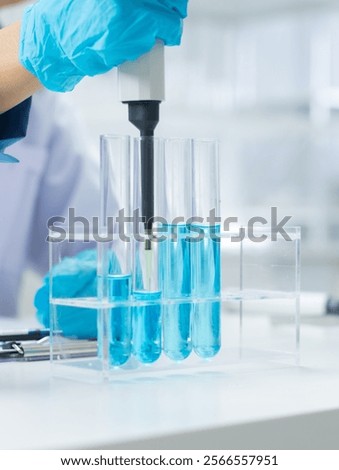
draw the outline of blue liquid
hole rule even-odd
[[[158,304],[134,307],[133,308],[133,353],[140,362],[147,364],[155,362],[160,357],[162,348],[161,341],[161,305]],[[135,300],[146,301],[158,301],[161,297],[161,292],[134,291],[133,295]]]
[[[126,363],[131,355],[132,347],[132,324],[131,307],[117,307],[110,309],[108,325],[109,345],[109,356],[110,364],[114,366],[120,366]],[[117,302],[126,301],[130,298],[131,290],[131,275],[110,275],[107,280],[108,286],[108,300],[111,302]]]
[[[160,259],[162,263],[161,268],[161,279],[164,299],[179,299],[185,297],[189,297],[191,290],[191,282],[190,245],[186,238],[188,231],[186,226],[173,226],[168,226],[165,240],[159,244],[159,249]],[[163,308],[163,348],[166,355],[171,359],[175,361],[179,361],[183,360],[189,356],[192,350],[191,335],[191,317],[192,305],[189,303],[179,303],[172,305],[165,305]],[[171,239],[170,234],[174,232],[177,238],[175,241]]]
[[[213,234],[220,233],[220,226],[214,227],[199,227],[204,233],[204,239],[191,243],[191,254],[193,263],[192,284],[192,291],[196,297],[201,299],[206,298],[210,298],[220,295],[221,290],[220,253],[220,239],[213,239]],[[202,303],[195,303],[194,308],[192,335],[193,349],[197,355],[203,358],[210,358],[214,356],[219,352],[221,345],[221,334],[220,330],[221,322],[221,302],[206,301]]]

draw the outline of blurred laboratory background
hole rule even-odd
[[[167,99],[161,108],[162,117],[157,135],[167,136],[217,137],[220,141],[221,163],[222,217],[237,216],[243,224],[252,216],[269,217],[271,206],[278,207],[278,215],[282,218],[287,215],[292,216],[290,225],[302,225],[302,289],[322,291],[339,296],[339,3],[334,0],[191,0],[181,48],[172,48],[167,51]],[[99,159],[99,135],[104,133],[131,134],[134,130],[127,120],[127,108],[118,102],[116,72],[101,77],[83,80],[74,93],[65,96],[84,121],[87,131],[85,137],[94,148],[92,159]],[[8,22],[19,13],[20,8],[12,8],[2,12],[2,22]],[[32,287],[31,275],[26,278],[25,296]]]

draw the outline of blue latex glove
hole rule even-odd
[[[86,250],[74,257],[70,257],[64,258],[60,264],[56,265],[53,269],[53,296],[62,298],[93,297],[97,296],[97,280],[96,273],[97,265],[96,252],[93,250]],[[62,331],[65,336],[81,338],[97,338],[97,310],[65,306],[57,306],[58,329]],[[39,321],[44,327],[49,328],[50,324],[49,309],[49,299],[50,289],[49,274],[43,279],[43,285],[37,292],[35,296],[34,303],[37,310],[37,317]]]
[[[179,45],[182,33],[182,19],[187,13],[187,0],[41,0],[26,9],[22,20],[20,46],[20,60],[24,67],[39,79],[44,86],[53,91],[71,91],[84,76],[92,76],[103,73],[128,60],[133,60],[150,50],[159,38],[167,45]]]
[[[16,163],[20,160],[17,160],[16,158],[9,155],[5,153],[5,149],[9,146],[17,142],[17,139],[7,139],[5,140],[0,140],[0,163]]]
[[[70,299],[80,297],[97,297],[97,258],[95,250],[86,250],[73,257],[66,257],[57,265],[53,267],[53,296],[57,298]],[[62,331],[63,335],[69,337],[74,337],[82,339],[92,339],[97,337],[97,310],[67,306],[57,306],[57,328]],[[46,328],[50,328],[49,301],[50,289],[49,274],[43,279],[43,285],[37,292],[35,296],[34,303],[37,310],[37,317],[40,323]],[[121,271],[119,262],[114,252],[111,252],[110,259],[109,272],[113,274],[120,274]]]

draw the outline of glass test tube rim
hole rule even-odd
[[[61,227],[63,231],[63,240],[54,240],[56,241],[49,240],[49,244],[61,244],[66,242],[71,243],[76,242],[89,243],[94,242],[97,244],[103,244],[112,242],[119,239],[119,233],[114,232],[110,231],[105,231],[101,229],[95,232],[92,229],[85,233],[83,229],[80,229],[73,232],[67,231],[65,228]],[[56,235],[60,236],[60,232],[49,228],[48,233],[49,237],[53,238]],[[105,238],[100,240],[96,239],[96,237],[100,237]],[[84,238],[84,232],[87,239],[84,239]]]
[[[100,137],[101,140],[108,139],[108,140],[112,139],[129,140],[134,137],[127,134],[116,134],[104,133],[106,134],[101,134]]]
[[[244,229],[246,234],[248,233],[248,226],[242,225],[238,225],[237,229],[233,229],[229,231],[223,230],[222,229],[218,235],[222,238],[227,238],[235,236],[239,236],[239,230]],[[282,229],[290,236],[295,236],[291,240],[292,242],[301,238],[301,226],[291,225],[292,226],[287,226]],[[272,236],[274,234],[279,234],[280,232],[272,230],[271,226],[254,226],[250,229],[256,234],[259,234]],[[249,239],[248,235],[246,235],[245,240]],[[281,233],[279,239],[282,237]],[[284,240],[287,241],[289,240]]]
[[[187,142],[189,141],[201,143],[211,143],[215,144],[215,143],[219,144],[220,140],[216,138],[208,137],[178,137],[154,136],[151,138],[155,141],[164,142]],[[133,136],[126,134],[114,134],[106,133],[100,135],[100,139],[122,139],[139,141],[143,139],[143,137],[137,136]]]

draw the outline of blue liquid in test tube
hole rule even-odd
[[[192,288],[195,297],[200,299],[218,297],[221,291],[220,252],[220,239],[216,236],[220,231],[220,226],[210,227],[204,227],[200,226],[199,228],[204,234],[203,239],[191,243],[192,267],[193,272],[192,283]],[[196,354],[203,358],[210,358],[214,356],[219,352],[221,345],[221,305],[220,301],[207,301],[194,304],[194,309],[192,335],[193,348]]]
[[[140,362],[147,364],[155,362],[161,356],[161,304],[158,302],[161,298],[161,291],[135,291],[133,294],[135,300],[145,302],[154,302],[154,304],[144,305],[133,307],[133,353]]]
[[[132,326],[131,307],[118,306],[111,309],[109,315],[109,356],[110,364],[114,366],[121,366],[127,362],[131,354]],[[131,275],[110,275],[107,280],[108,286],[108,300],[111,302],[121,302],[126,301],[130,298],[131,288]]]
[[[180,299],[189,297],[191,290],[191,274],[190,251],[190,245],[186,238],[188,231],[186,225],[168,225],[167,230],[166,237],[164,241],[160,243],[159,249],[162,255],[160,257],[162,264],[161,271],[163,294],[165,299]],[[187,358],[190,354],[192,350],[191,337],[191,315],[192,305],[189,303],[178,303],[164,305],[163,310],[163,348],[166,355],[172,360],[177,361],[181,361]],[[172,240],[173,233],[177,239]]]

